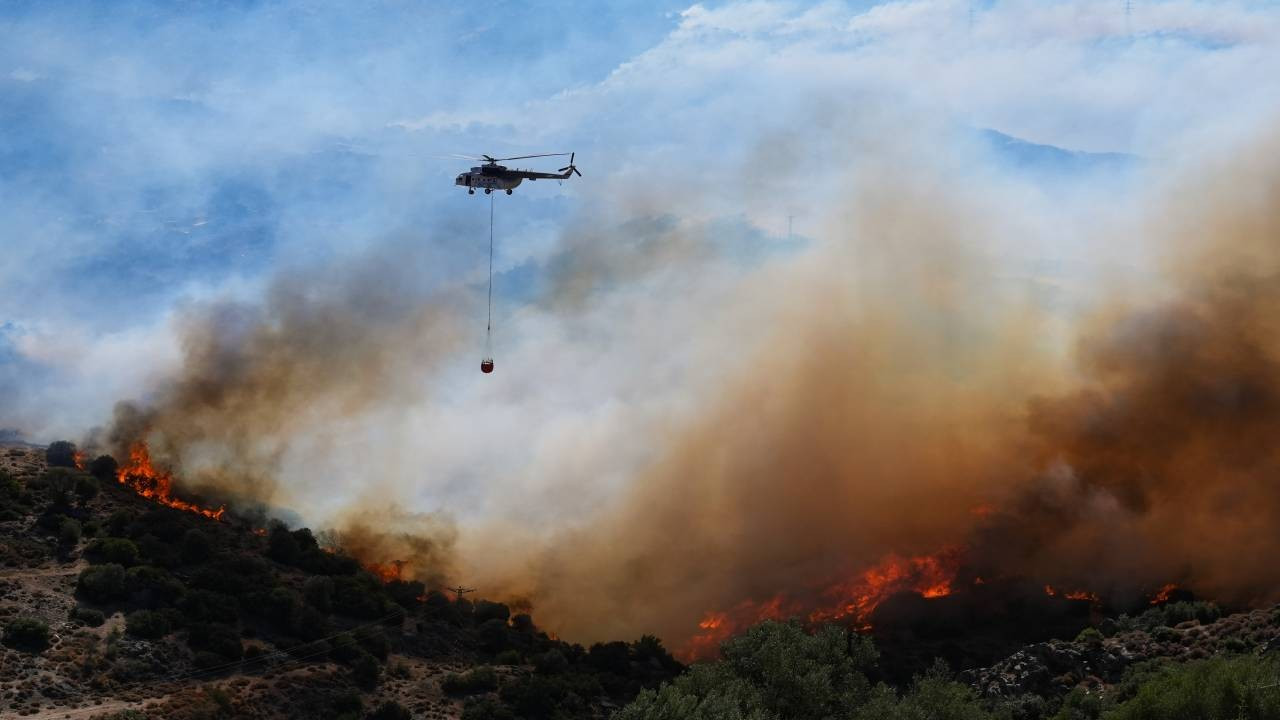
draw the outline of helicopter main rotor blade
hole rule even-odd
[[[494,160],[500,161],[544,157],[571,155],[573,153],[551,153],[549,154],[541,154],[501,158],[497,158]]]

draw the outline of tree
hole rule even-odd
[[[50,444],[46,450],[45,458],[48,466],[55,467],[76,468],[76,447],[73,443],[63,440],[59,440]]]
[[[89,466],[89,471],[92,476],[102,482],[115,482],[117,478],[118,468],[117,462],[111,455],[100,455],[91,462]]]

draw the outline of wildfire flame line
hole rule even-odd
[[[1068,591],[1064,592],[1050,585],[1046,584],[1044,587],[1045,594],[1050,597],[1063,598],[1070,600],[1086,600],[1095,603],[1100,603],[1101,601],[1098,595],[1092,592],[1082,590]]]
[[[171,473],[156,468],[152,463],[146,444],[138,441],[130,447],[129,462],[117,470],[117,481],[130,488],[139,495],[173,508],[202,515],[215,520],[221,520],[225,513],[225,506],[213,510],[173,497],[173,479]]]
[[[871,629],[868,619],[877,606],[893,594],[906,591],[915,592],[927,598],[944,597],[952,592],[952,582],[959,564],[960,550],[948,549],[933,555],[906,557],[890,554],[874,566],[845,580],[840,581],[817,593],[818,600],[797,598],[779,594],[763,602],[745,601],[729,610],[707,612],[699,623],[700,632],[694,635],[679,654],[690,661],[714,656],[721,642],[745,628],[764,620],[802,617],[813,623],[850,621],[861,630]]]

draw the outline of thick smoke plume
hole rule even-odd
[[[766,603],[782,594],[813,598],[889,554],[910,555],[963,547],[968,577],[1018,576],[1131,600],[1173,581],[1228,603],[1275,600],[1280,583],[1275,563],[1280,505],[1275,438],[1280,422],[1280,178],[1273,137],[1153,193],[1121,229],[1101,223],[1072,223],[1049,211],[1037,228],[1007,194],[973,190],[923,170],[880,167],[852,186],[823,243],[794,262],[750,278],[733,308],[759,317],[762,338],[729,373],[720,395],[689,422],[666,430],[662,457],[637,479],[612,510],[559,538],[532,572],[534,605],[568,636],[596,638],[648,630],[676,640],[690,636],[704,612]],[[1070,353],[1053,351],[1063,323],[1033,298],[998,288],[1008,239],[1048,234],[1054,222],[1066,222],[1068,242],[1145,244],[1156,249],[1152,270],[1121,287],[1102,287],[1085,317],[1067,316]]]
[[[347,545],[370,561],[407,560],[430,583],[460,573],[487,595],[529,599],[541,624],[575,641],[657,632],[675,645],[692,634],[704,613],[786,593],[813,596],[891,555],[962,552],[967,573],[1026,576],[1057,585],[1134,598],[1169,581],[1239,603],[1273,599],[1280,577],[1276,567],[1280,456],[1271,443],[1280,422],[1280,168],[1273,138],[1192,172],[1150,171],[1177,178],[1119,213],[1103,214],[1101,196],[1042,197],[1007,178],[936,159],[939,153],[885,149],[879,138],[865,144],[808,248],[748,259],[706,227],[676,218],[600,224],[589,218],[570,224],[565,249],[591,247],[553,266],[552,285],[523,321],[554,336],[554,344],[626,360],[603,377],[620,385],[646,383],[646,401],[602,414],[606,428],[541,446],[528,463],[474,490],[555,524],[482,516],[456,530],[438,515],[375,539],[357,529],[392,496],[409,503],[422,482],[448,485],[402,448],[404,475],[381,484],[378,500],[359,490],[369,473],[358,466],[321,466],[313,472],[346,479]],[[199,309],[185,327],[187,361],[181,374],[140,409],[122,408],[112,437],[123,443],[142,437],[192,482],[276,505],[296,505],[312,491],[296,446],[314,447],[342,432],[344,418],[427,402],[424,393],[406,391],[458,348],[458,299],[397,295],[379,272],[340,272],[327,283],[281,281],[264,306]],[[1116,287],[1085,269],[1044,278],[1027,259],[1060,245],[1149,247],[1157,260]],[[512,400],[525,425],[554,424],[556,404]],[[539,380],[570,394],[571,381],[592,382],[604,369]],[[558,502],[519,481],[555,473]],[[522,358],[556,358],[527,335]],[[602,477],[622,477],[609,493],[598,489]]]
[[[366,486],[346,485],[335,515],[343,518],[337,544],[375,560],[405,559],[409,577],[432,578],[446,570],[454,532],[445,516],[391,510],[381,484],[356,468],[342,469],[315,464],[320,448],[352,442],[346,432],[361,415],[403,406],[419,397],[418,384],[460,343],[459,321],[466,303],[448,291],[424,296],[414,264],[405,262],[403,244],[390,243],[338,267],[299,269],[276,278],[261,304],[218,302],[188,308],[179,321],[184,356],[180,373],[156,388],[146,403],[118,403],[112,426],[93,441],[124,459],[134,443],[145,442],[154,458],[176,473],[185,486],[251,515],[270,510],[292,517],[291,508],[324,505],[307,496],[329,492],[334,473],[359,475]],[[281,477],[288,467],[310,475],[307,482],[283,482]]]

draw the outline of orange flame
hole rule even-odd
[[[129,462],[118,469],[117,478],[120,483],[129,487],[139,495],[170,507],[202,515],[220,521],[225,513],[225,506],[212,510],[175,498],[172,493],[173,487],[173,479],[170,472],[156,469],[152,464],[146,444],[138,441],[131,446],[130,451]]]
[[[85,461],[86,455],[82,451],[76,450],[73,454],[73,459],[75,466],[78,470],[84,471],[88,468]]]
[[[713,657],[722,642],[745,628],[765,620],[800,616],[812,623],[850,622],[862,631],[870,629],[868,619],[877,606],[892,595],[901,592],[914,592],[926,598],[944,597],[952,592],[952,581],[959,563],[959,550],[949,549],[934,555],[907,557],[890,554],[873,567],[845,580],[840,581],[804,598],[794,598],[779,594],[763,602],[745,601],[726,611],[709,611],[698,624],[700,632],[696,633],[679,653],[686,661]]]
[[[1161,587],[1149,601],[1149,605],[1157,605],[1163,603],[1168,602],[1174,592],[1181,588],[1175,583],[1168,583]]]
[[[1071,600],[1086,600],[1095,603],[1099,603],[1100,599],[1097,594],[1083,590],[1079,590],[1062,592],[1050,585],[1045,584],[1044,589],[1046,595],[1057,598],[1059,597]]]
[[[371,562],[364,565],[365,569],[375,575],[384,583],[401,580],[403,568],[405,561],[400,560],[396,560],[388,563]]]

